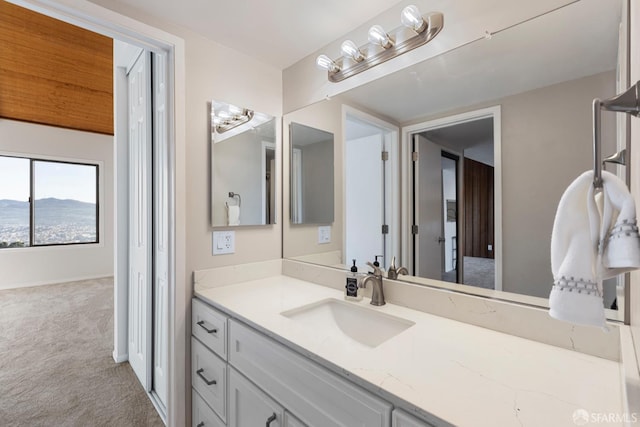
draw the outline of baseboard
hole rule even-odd
[[[114,359],[116,363],[122,363],[128,361],[128,354],[117,354],[115,350],[112,354],[113,358]]]
[[[113,275],[100,274],[100,275],[73,277],[61,279],[55,279],[52,281],[42,281],[26,282],[14,284],[0,284],[0,290],[17,289],[22,288],[42,286],[59,284],[64,283],[76,282],[88,280],[102,279],[103,278],[113,277]]]

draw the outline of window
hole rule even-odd
[[[98,165],[16,157],[0,156],[0,248],[14,248],[18,247],[98,243]]]

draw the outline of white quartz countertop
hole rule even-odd
[[[279,313],[328,298],[343,300],[343,292],[286,276],[274,277],[196,291],[196,296],[242,320],[340,374],[373,391],[380,392],[395,405],[435,421],[439,419],[458,426],[526,426],[539,427],[587,425],[574,420],[574,415],[588,414],[592,421],[611,414],[623,414],[622,376],[620,363],[532,341],[391,304],[380,307],[371,306],[368,299],[351,303],[415,322],[413,326],[374,348],[367,347],[346,337],[315,330]],[[607,425],[623,425],[614,420],[608,419]]]

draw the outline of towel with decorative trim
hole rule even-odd
[[[551,264],[554,282],[549,299],[550,315],[555,318],[578,324],[605,327],[602,280],[636,269],[640,267],[640,238],[636,221],[635,203],[624,183],[614,175],[605,171],[602,172],[603,186],[602,191],[596,192],[593,185],[593,171],[587,171],[581,175],[567,188],[560,201],[554,223],[551,241]]]

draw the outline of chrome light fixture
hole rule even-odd
[[[212,122],[216,132],[220,134],[224,133],[250,121],[254,116],[253,110],[242,108],[229,104],[228,105],[227,109],[219,109],[217,112],[213,107],[211,112]]]
[[[338,82],[350,77],[429,42],[442,30],[444,22],[442,13],[437,12],[421,15],[416,6],[410,5],[403,9],[401,15],[401,26],[388,33],[380,25],[375,25],[370,28],[368,34],[369,44],[359,47],[349,39],[342,43],[341,48],[343,56],[334,60],[325,55],[318,56],[316,63],[318,68],[327,71],[329,81]]]

